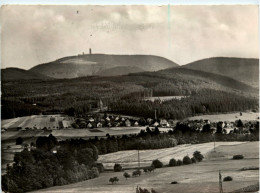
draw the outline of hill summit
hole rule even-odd
[[[184,68],[203,71],[230,77],[234,79],[256,87],[258,87],[259,83],[259,59],[238,58],[224,57],[212,57],[214,58],[209,58],[196,61],[182,66]]]
[[[42,74],[43,75],[55,78],[74,78],[86,76],[91,76],[95,75],[104,76],[110,76],[123,75],[131,73],[147,71],[156,71],[168,68],[177,67],[178,65],[170,60],[162,57],[150,55],[118,55],[96,54],[86,54],[84,55],[72,56],[59,59],[55,61],[38,65],[30,69],[29,71]]]
[[[17,68],[7,68],[5,69],[1,69],[1,78],[3,81],[20,80],[24,80],[41,79],[50,79],[50,77],[45,76],[36,72],[31,72],[23,69]]]

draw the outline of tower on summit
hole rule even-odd
[[[89,48],[89,53],[91,56],[92,53],[91,48]]]

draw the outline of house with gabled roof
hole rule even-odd
[[[89,122],[94,122],[95,121],[94,118],[91,117],[89,120]]]
[[[156,121],[153,125],[154,127],[158,127],[160,124]]]
[[[160,122],[160,126],[165,127],[169,127],[169,124],[166,119],[161,119]]]
[[[104,125],[100,122],[97,123],[97,128],[100,128]]]
[[[125,122],[125,126],[128,127],[132,126],[131,125],[130,119],[129,121],[128,118]]]
[[[118,127],[122,124],[120,122],[116,122],[115,125],[115,127]]]

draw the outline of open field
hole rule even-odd
[[[145,127],[113,127],[109,128],[105,127],[104,128],[88,129],[62,129],[56,130],[58,129],[52,130],[36,130],[20,131],[22,130],[16,131],[8,131],[8,130],[1,134],[2,142],[8,140],[14,140],[19,137],[26,138],[36,138],[40,136],[47,136],[51,134],[58,138],[58,140],[61,140],[69,138],[86,138],[98,136],[99,137],[105,137],[107,133],[108,134],[113,135],[125,135],[136,134],[140,132],[141,130],[145,130],[147,128]],[[172,128],[159,128],[161,132],[166,132]]]
[[[58,115],[31,115],[33,116],[18,117],[18,118],[3,120],[1,122],[1,128],[7,129],[14,129],[18,128],[18,127],[23,129],[28,128],[41,129],[45,128],[50,129],[69,128],[71,128],[71,124],[74,120],[74,118],[66,116]]]
[[[233,113],[219,114],[205,115],[190,117],[186,119],[191,120],[198,120],[202,119],[204,120],[208,120],[212,122],[224,121],[228,121],[233,122],[239,119],[244,120],[252,121],[255,120],[259,120],[258,117],[259,117],[259,113],[249,112],[243,112],[241,117],[239,112],[236,113]]]
[[[82,129],[64,130],[54,130],[53,129],[52,134],[58,138],[69,137],[74,137],[72,138],[80,137],[84,138],[85,137],[94,137],[96,136],[101,137],[105,137],[108,132],[111,135],[119,135],[130,134],[139,133],[141,129],[145,129],[145,127],[118,127],[116,128],[106,128],[88,129]],[[98,131],[100,132],[97,132]]]
[[[168,163],[171,158],[180,159],[182,160],[184,156],[188,155],[188,156],[192,157],[194,151],[199,151],[204,155],[208,152],[213,149],[214,145],[213,141],[212,143],[196,144],[195,145],[189,144],[179,145],[175,147],[171,148],[158,149],[152,150],[141,150],[139,151],[140,159],[140,166],[143,167],[151,165],[153,159],[158,159],[165,165],[169,164]],[[127,151],[121,151],[113,153],[102,155],[99,156],[98,162],[104,163],[103,164],[106,170],[107,169],[113,169],[114,164],[117,163],[121,164],[123,168],[133,168],[138,166],[138,164],[137,160],[138,154],[137,150],[129,150]],[[230,146],[244,143],[246,142],[216,142],[216,147],[223,146],[221,145]]]
[[[179,100],[188,96],[159,96],[157,97],[147,97],[143,100],[147,101],[151,101],[154,102],[155,100],[159,100],[163,102],[164,101],[166,101],[174,99],[178,99]]]
[[[223,182],[223,186],[224,192],[229,192],[258,183],[259,174],[259,170],[252,170],[240,171],[241,168],[251,166],[258,166],[259,164],[258,150],[259,142],[251,142],[234,145],[226,145],[224,143],[216,148],[216,153],[212,152],[212,147],[206,154],[206,159],[202,162],[186,166],[168,167],[157,169],[153,172],[148,174],[143,174],[139,177],[132,177],[127,180],[124,179],[123,174],[125,172],[107,172],[103,173],[97,178],[73,184],[34,191],[35,192],[40,192],[59,193],[64,192],[68,193],[77,192],[85,192],[90,193],[94,192],[105,193],[109,192],[118,193],[134,193],[137,185],[141,186],[143,188],[154,189],[160,193],[170,193],[174,192],[179,193],[219,193],[218,185],[219,170],[221,170],[222,177],[231,176],[234,180],[230,182]],[[233,160],[229,158],[233,155],[239,153],[245,155],[245,159],[241,160]],[[108,182],[109,178],[116,176],[119,178],[119,182],[113,186]],[[182,151],[187,151],[192,147],[188,146]],[[171,184],[172,181],[177,181],[179,184]],[[132,173],[132,170],[125,170],[129,173]]]
[[[48,136],[51,132],[52,131],[44,130],[33,130],[23,131],[19,130],[21,131],[7,131],[1,134],[1,136],[2,142],[7,140],[8,141],[13,140],[19,137],[26,138],[36,138],[40,136]]]

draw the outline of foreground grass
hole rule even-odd
[[[233,193],[242,193],[251,192],[255,192],[259,191],[259,183],[252,185],[239,189],[232,192]]]

